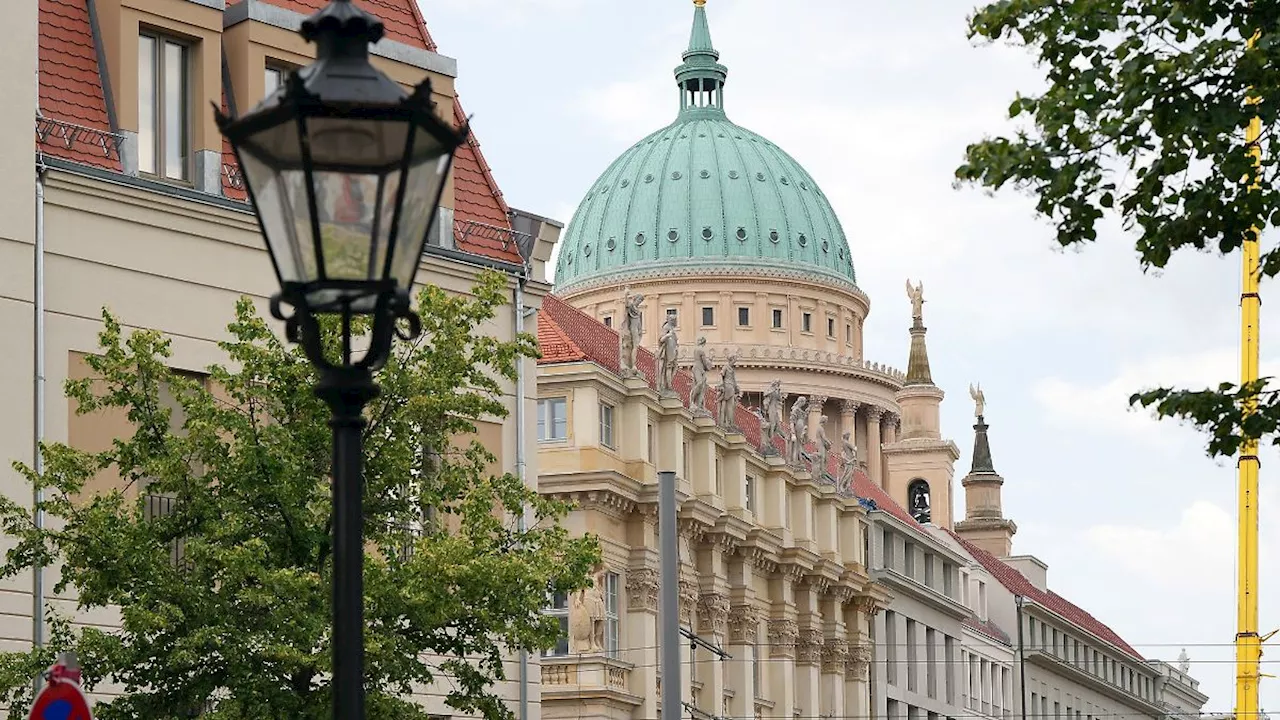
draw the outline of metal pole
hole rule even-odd
[[[1021,703],[1021,720],[1027,720],[1027,704],[1025,658],[1023,640],[1023,607],[1024,597],[1018,594],[1015,598],[1017,611],[1017,624],[1019,672]]]
[[[517,366],[515,417],[516,425],[516,467],[517,475],[522,485],[526,485],[525,408],[526,402],[525,374],[526,362],[522,358]],[[529,656],[526,650],[520,649],[518,659],[518,720],[529,720]],[[517,276],[514,294],[515,318],[515,330],[518,336],[525,331],[525,313],[523,293],[525,275]],[[527,508],[522,504],[518,524],[518,531],[522,538],[527,529],[526,518]]]
[[[1258,715],[1261,642],[1259,635],[1258,590],[1259,569],[1258,560],[1258,478],[1259,464],[1257,439],[1246,438],[1238,452],[1238,608],[1236,645],[1236,692],[1235,717],[1242,720],[1252,720]],[[1246,386],[1256,381],[1259,375],[1259,341],[1258,332],[1260,316],[1258,227],[1254,227],[1244,235],[1242,251],[1241,328],[1241,385]],[[1254,116],[1246,129],[1245,138],[1254,166],[1254,174],[1249,187],[1250,192],[1257,189],[1257,168],[1261,161],[1261,151],[1258,143],[1261,133],[1261,119]],[[1241,410],[1245,420],[1256,411],[1256,397],[1247,397]],[[1248,40],[1248,49],[1252,50],[1258,37],[1257,33]],[[1256,104],[1259,99],[1250,95],[1248,104]]]
[[[680,645],[681,639],[679,620],[678,565],[678,530],[676,526],[676,473],[669,471],[658,473],[659,488],[660,580],[660,665],[662,673],[661,720],[680,720],[682,716]]]
[[[332,495],[333,499],[333,720],[363,720],[365,716],[363,678],[364,652],[363,623],[363,513],[362,434],[366,424],[362,408],[379,393],[367,368],[326,370],[315,392],[333,411],[330,423],[333,433]]]

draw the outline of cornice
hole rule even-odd
[[[615,268],[556,287],[556,293],[566,298],[609,287],[620,287],[629,283],[633,285],[647,281],[658,282],[696,276],[702,282],[730,281],[762,277],[776,280],[791,281],[819,288],[824,291],[841,293],[860,301],[864,309],[869,309],[870,301],[868,295],[842,275],[824,273],[815,266],[811,271],[807,265],[804,270],[784,265],[764,267],[729,258],[716,258],[713,263],[700,263],[681,268],[661,262],[648,266],[627,269]]]
[[[958,620],[962,620],[972,614],[966,606],[919,582],[900,573],[893,569],[880,568],[872,571],[871,576],[873,580],[883,583],[943,612]]]

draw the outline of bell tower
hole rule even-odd
[[[970,392],[976,404],[975,413],[976,417],[973,458],[970,473],[961,481],[965,494],[965,519],[956,524],[955,531],[961,537],[998,558],[1007,558],[1011,556],[1012,537],[1016,532],[1016,523],[1003,517],[1001,493],[1003,479],[994,469],[988,435],[989,426],[985,422],[984,414],[985,398],[979,387],[971,387]]]
[[[908,365],[903,388],[895,396],[901,409],[902,431],[896,442],[884,445],[882,453],[887,462],[888,470],[885,486],[891,497],[909,511],[917,521],[949,529],[952,525],[952,485],[955,461],[960,457],[954,442],[942,438],[940,430],[940,404],[946,394],[932,382],[925,340],[926,330],[922,320],[923,294],[922,282],[913,287],[908,280],[907,293],[912,305],[913,322],[909,332],[911,338]]]

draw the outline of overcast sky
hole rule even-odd
[[[1042,82],[1029,56],[1019,49],[974,46],[964,32],[974,0],[708,0],[713,40],[729,70],[724,102],[730,119],[775,141],[809,170],[833,203],[849,238],[860,286],[873,299],[865,344],[867,359],[905,368],[910,307],[903,290],[904,278],[924,281],[933,378],[946,392],[942,431],[963,449],[956,471],[957,510],[964,512],[959,480],[969,469],[973,419],[967,384],[980,381],[986,396],[995,466],[1004,478],[1004,512],[1018,523],[1014,554],[1033,554],[1049,564],[1048,585],[1110,625],[1145,656],[1173,661],[1184,646],[1210,699],[1205,712],[1231,712],[1233,704],[1236,473],[1233,461],[1209,461],[1195,431],[1127,409],[1129,393],[1159,383],[1209,384],[1238,378],[1238,256],[1181,255],[1160,275],[1142,274],[1130,239],[1115,228],[1083,252],[1054,249],[1051,228],[1035,217],[1028,197],[952,189],[951,177],[967,143],[1008,127],[1006,110],[1016,91],[1034,92]],[[459,93],[498,181],[511,205],[568,222],[580,199],[611,160],[642,136],[672,121],[678,105],[672,72],[687,41],[693,6],[685,0],[421,0],[429,27],[444,54],[459,59]],[[1280,454],[1268,446],[1263,457],[1262,631],[1280,626]],[[1263,370],[1275,369],[1280,336],[1276,305],[1263,307]],[[1262,707],[1280,711],[1280,680],[1264,680]],[[1280,649],[1273,649],[1262,670],[1280,674]]]

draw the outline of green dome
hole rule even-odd
[[[723,272],[785,274],[856,287],[855,273],[847,241],[836,214],[811,176],[776,144],[727,120],[721,100],[726,72],[711,44],[703,6],[697,5],[690,46],[676,74],[681,90],[681,109],[676,121],[639,141],[614,161],[593,185],[578,208],[563,237],[555,274],[556,291],[630,278]]]

